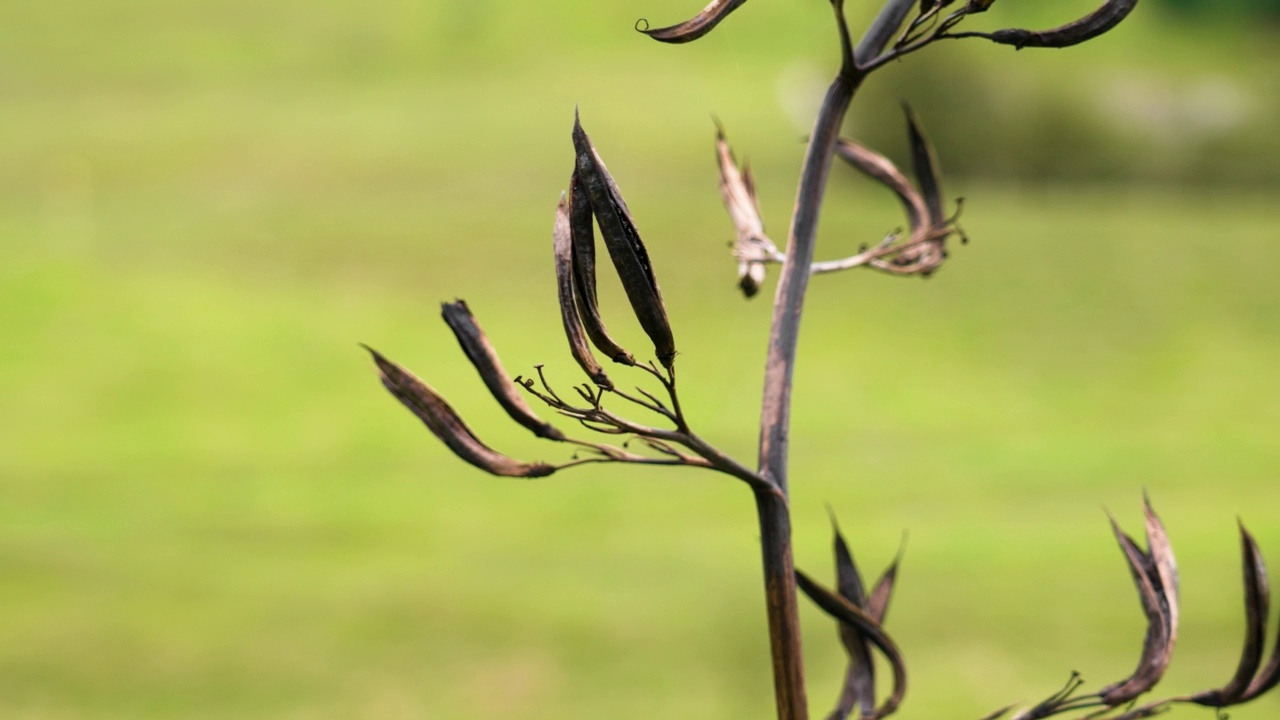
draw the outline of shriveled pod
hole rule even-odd
[[[732,12],[747,1],[745,0],[712,0],[706,7],[691,19],[675,25],[659,28],[648,28],[646,22],[637,23],[637,29],[655,39],[663,42],[676,44],[689,42],[699,39],[708,33]]]
[[[470,464],[495,475],[533,478],[551,475],[556,467],[543,463],[527,463],[516,460],[491,449],[478,438],[440,394],[414,375],[368,346],[364,346],[374,359],[383,385],[391,394],[415,415],[457,456]]]

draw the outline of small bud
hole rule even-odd
[[[498,356],[463,300],[442,304],[442,316],[454,333],[460,345],[492,394],[510,417],[539,437],[555,440],[565,440],[565,435],[561,431],[537,416],[528,405],[502,366]]]
[[[667,369],[673,365],[675,354],[674,341],[659,288],[653,273],[649,258],[622,196],[580,123],[575,119],[573,137],[576,153],[576,171],[585,189],[605,243],[627,296],[641,326],[654,344],[656,357]]]
[[[379,371],[381,381],[389,392],[424,423],[447,447],[463,460],[494,475],[531,478],[547,476],[555,471],[555,467],[542,463],[524,463],[496,452],[479,440],[448,403],[433,389],[400,366],[388,360],[371,348],[364,346],[371,354]]]
[[[638,30],[659,41],[676,44],[690,42],[704,36],[733,11],[743,4],[746,0],[712,0],[704,9],[688,21],[667,27],[652,29],[642,27],[637,23]]]

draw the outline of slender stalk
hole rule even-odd
[[[804,681],[787,490],[787,446],[793,377],[801,315],[814,253],[815,237],[823,197],[841,124],[863,75],[847,65],[831,85],[820,110],[809,143],[799,185],[781,277],[776,294],[765,373],[759,454],[760,472],[779,492],[756,494],[777,709],[778,720],[808,720]]]

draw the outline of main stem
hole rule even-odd
[[[800,322],[813,257],[817,224],[839,130],[850,103],[863,75],[845,68],[831,85],[822,104],[809,142],[797,194],[782,272],[776,295],[765,374],[759,455],[760,472],[777,491],[755,493],[761,535],[762,555],[778,720],[808,720],[804,681],[787,489],[787,455],[791,394]]]

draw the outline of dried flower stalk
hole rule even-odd
[[[831,719],[881,720],[901,706],[907,684],[906,659],[882,625],[896,584],[901,552],[869,593],[833,517],[836,588],[830,591],[793,568],[787,470],[791,394],[801,319],[810,276],[863,266],[895,275],[929,277],[947,258],[946,241],[954,234],[965,240],[953,214],[945,215],[940,165],[917,115],[904,104],[914,183],[889,159],[839,133],[847,109],[868,73],[940,40],[976,37],[1021,47],[1070,47],[1112,30],[1134,9],[1138,0],[1110,0],[1087,16],[1049,30],[954,31],[965,20],[986,11],[995,0],[886,0],[856,43],[840,0],[831,0],[839,43],[840,68],[829,87],[810,134],[784,251],[766,235],[755,181],[745,164],[739,167],[719,125],[715,145],[721,197],[732,221],[739,286],[748,298],[762,290],[767,264],[781,264],[766,360],[757,467],[754,471],[694,433],[676,389],[674,337],[650,259],[623,196],[576,116],[572,135],[576,167],[556,209],[553,244],[561,319],[572,357],[590,382],[572,385],[572,393],[558,393],[538,365],[535,377],[508,377],[495,351],[462,300],[444,305],[444,318],[492,394],[511,418],[540,437],[575,449],[572,458],[559,464],[522,462],[501,454],[482,443],[441,395],[407,371],[371,350],[383,385],[460,458],[492,474],[536,478],[575,465],[606,462],[701,467],[744,481],[756,499],[778,720],[808,720],[797,606],[798,589],[835,620],[850,662]],[[1084,679],[1075,673],[1062,689],[1011,717],[1026,720],[1082,712],[1091,720],[1135,720],[1155,715],[1180,702],[1226,708],[1255,699],[1280,683],[1280,638],[1265,667],[1262,662],[1270,603],[1265,566],[1254,538],[1241,526],[1247,625],[1244,646],[1236,671],[1222,688],[1135,705],[1160,682],[1171,661],[1179,619],[1177,566],[1165,527],[1148,502],[1144,504],[1146,550],[1112,521],[1113,530],[1137,590],[1147,625],[1138,665],[1130,676],[1083,695]],[[837,156],[895,194],[904,208],[908,229],[844,259],[814,262],[817,228],[830,170]],[[653,343],[656,362],[637,359],[607,333],[596,298],[595,230],[597,225],[634,317]],[[687,43],[705,36],[746,0],[714,0],[688,21],[652,30],[642,21],[636,28],[662,43]],[[573,437],[534,414],[522,391],[589,432],[625,439],[620,445]],[[592,348],[662,389],[626,388],[605,373]],[[892,677],[892,692],[877,702],[876,662],[886,662]],[[619,405],[650,418],[639,422],[618,409]],[[993,720],[1013,710],[1008,706],[988,715]]]

